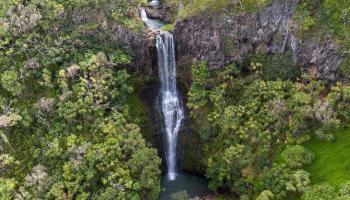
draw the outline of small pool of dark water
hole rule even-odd
[[[208,185],[208,181],[205,178],[197,176],[192,174],[186,173],[178,173],[175,180],[171,181],[169,180],[167,176],[163,176],[161,182],[161,187],[160,200],[171,200],[171,194],[182,191],[186,191],[189,197],[192,197],[209,193]]]

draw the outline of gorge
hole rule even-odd
[[[9,200],[41,199],[94,200],[282,200],[350,199],[350,12],[350,0],[44,0],[0,0],[0,199]]]

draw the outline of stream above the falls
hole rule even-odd
[[[147,17],[147,14],[144,8],[141,8],[140,12],[141,18],[149,29],[153,31],[158,30],[162,29],[160,28],[166,25],[166,23],[160,20],[156,19],[151,19]]]

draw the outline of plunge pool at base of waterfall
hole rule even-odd
[[[166,175],[162,177],[161,182],[161,187],[160,200],[171,200],[171,195],[174,193],[185,191],[188,195],[189,197],[193,197],[202,195],[210,193],[209,189],[208,188],[208,181],[204,177],[200,177],[189,173],[180,172],[182,173],[177,173],[176,176],[175,180],[169,180],[168,176]]]

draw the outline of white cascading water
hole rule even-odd
[[[179,97],[176,84],[176,67],[175,56],[174,39],[171,33],[164,31],[160,31],[156,38],[156,43],[158,62],[158,67],[160,83],[159,100],[159,107],[162,113],[164,125],[164,132],[166,141],[165,154],[167,164],[169,180],[175,180],[176,175],[177,157],[176,147],[177,145],[177,139],[181,124],[184,117],[184,113],[180,98]],[[149,19],[144,8],[142,8],[140,14],[142,19],[151,30],[157,30],[165,24],[157,20]]]
[[[157,34],[156,42],[158,61],[158,68],[160,81],[161,85],[160,90],[160,97],[161,109],[163,117],[165,130],[166,144],[166,158],[168,170],[168,177],[170,180],[174,180],[176,176],[176,165],[177,157],[176,153],[177,139],[181,124],[184,117],[184,113],[180,99],[178,93],[176,83],[176,67],[175,56],[174,41],[173,36],[170,32],[162,31],[158,36]]]
[[[153,1],[149,2],[149,5],[154,6],[158,6],[159,4],[159,0],[151,0]]]
[[[144,22],[148,21],[147,13],[146,12],[144,8],[141,8],[140,13],[141,17]]]

